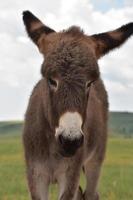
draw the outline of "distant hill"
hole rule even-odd
[[[109,133],[112,134],[120,134],[126,136],[124,137],[129,137],[133,136],[133,113],[127,112],[110,112],[109,117]],[[13,135],[20,134],[22,133],[23,123],[22,121],[8,121],[4,122],[0,122],[0,135]]]
[[[109,131],[112,133],[120,134],[124,135],[128,137],[133,136],[133,113],[129,112],[110,112],[109,119]]]
[[[23,122],[21,121],[3,121],[5,122],[0,122],[0,135],[14,135],[21,134],[23,125]]]

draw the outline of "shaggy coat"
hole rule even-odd
[[[23,18],[26,29],[29,36],[38,47],[45,58],[42,65],[41,70],[42,77],[33,90],[26,113],[23,137],[26,164],[27,168],[27,176],[30,194],[32,200],[48,200],[48,190],[49,184],[57,182],[59,187],[59,191],[58,200],[98,200],[100,197],[97,191],[97,187],[102,163],[105,156],[107,137],[108,102],[106,91],[100,76],[99,67],[97,61],[100,57],[124,43],[128,37],[132,35],[133,31],[133,22],[125,25],[113,31],[90,36],[85,35],[79,28],[74,26],[64,31],[58,33],[45,25],[29,11],[23,12]],[[81,169],[83,169],[86,179],[86,188],[83,192],[79,185],[79,180]]]

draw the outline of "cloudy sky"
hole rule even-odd
[[[3,0],[0,5],[0,120],[17,119],[23,119],[28,99],[32,89],[35,84],[40,77],[40,66],[42,62],[42,58],[37,49],[27,37],[22,21],[22,11],[29,9],[45,23],[58,31],[68,27],[74,24],[82,27],[87,35],[114,29],[126,23],[133,21],[133,0],[57,0],[59,1],[51,0],[13,0]],[[102,58],[99,62],[102,76],[109,94],[110,104],[110,110],[133,111],[133,36],[122,48],[114,51]]]

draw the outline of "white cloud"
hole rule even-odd
[[[133,6],[133,1],[131,0],[124,0],[124,5],[127,6]]]
[[[32,11],[47,24],[56,30],[60,30],[68,27],[74,24],[80,26],[89,34],[101,32],[116,28],[128,22],[132,21],[133,17],[133,5],[127,6],[120,9],[111,8],[109,11],[103,13],[95,9],[91,1],[85,0],[74,0],[44,1],[40,0],[36,1],[31,0],[13,1],[11,4],[9,0],[6,0],[1,3],[0,10],[0,20],[1,24],[0,29],[0,98],[0,119],[24,118],[23,117],[29,95],[32,88],[40,77],[40,67],[42,60],[42,58],[37,49],[27,37],[24,28],[22,21],[22,11],[28,9]],[[133,74],[132,70],[133,62],[132,57],[133,39],[131,39],[120,49],[115,51],[109,55],[103,58],[99,61],[103,79],[104,79],[110,96],[110,108],[114,110],[133,110],[132,99],[133,101]]]

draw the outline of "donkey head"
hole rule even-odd
[[[49,103],[51,107],[51,115],[53,119],[55,130],[55,136],[60,146],[61,151],[64,156],[70,156],[74,154],[79,147],[83,144],[84,140],[84,134],[82,128],[85,120],[87,104],[89,96],[91,85],[99,79],[99,70],[97,62],[98,59],[105,54],[116,47],[119,47],[133,32],[133,23],[130,23],[119,28],[113,31],[108,32],[90,36],[85,35],[79,28],[74,26],[69,28],[69,29],[58,33],[53,30],[45,25],[29,11],[25,11],[23,14],[23,18],[25,26],[29,36],[38,47],[40,52],[45,56],[41,71],[44,78],[45,82],[49,95]]]

